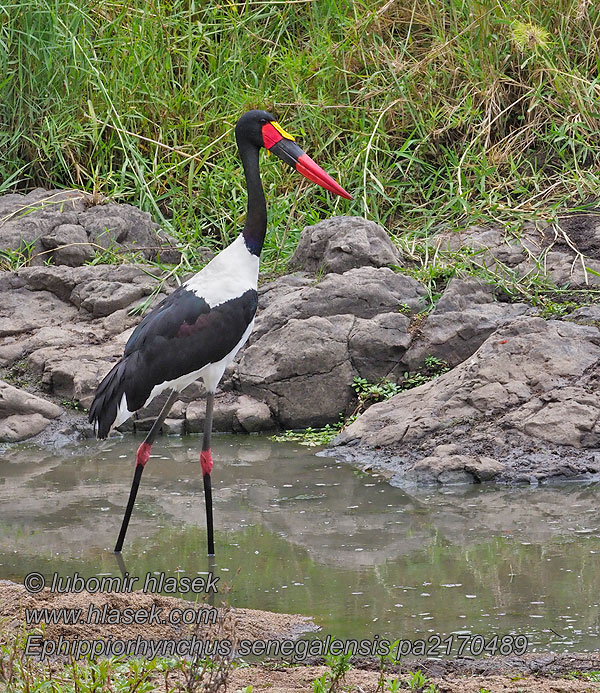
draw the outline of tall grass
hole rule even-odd
[[[231,130],[239,114],[251,106],[273,110],[287,129],[298,134],[301,145],[356,196],[352,204],[330,196],[265,158],[263,176],[270,203],[271,232],[265,251],[266,261],[287,256],[302,225],[336,213],[360,214],[381,222],[394,234],[427,235],[433,229],[491,220],[505,223],[587,202],[600,190],[600,9],[589,0],[307,0],[272,1],[140,0],[35,0],[0,7],[0,191],[45,186],[77,186],[141,206],[174,231],[182,243],[228,243],[238,231],[244,211],[243,181]]]

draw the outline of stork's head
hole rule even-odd
[[[235,129],[236,139],[240,148],[244,142],[249,142],[258,147],[264,147],[304,176],[324,188],[338,195],[352,200],[351,195],[346,191],[302,150],[296,143],[293,136],[284,130],[270,113],[260,110],[253,110],[244,114],[238,121]]]

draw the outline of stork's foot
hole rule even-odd
[[[144,441],[139,447],[137,453],[136,461],[137,465],[145,466],[148,461],[150,457],[150,453],[152,445]]]
[[[210,449],[202,451],[200,459],[203,475],[210,475],[213,467],[212,455]]]

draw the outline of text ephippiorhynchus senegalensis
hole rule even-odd
[[[106,438],[112,428],[121,424],[134,412],[146,406],[162,391],[171,390],[170,396],[137,453],[133,483],[115,552],[121,551],[143,470],[149,458],[152,444],[179,392],[201,377],[207,390],[207,399],[201,460],[206,504],[208,553],[214,555],[211,478],[212,462],[210,443],[215,392],[226,368],[250,336],[257,307],[257,288],[259,259],[266,232],[266,204],[259,171],[259,151],[263,146],[307,178],[335,194],[351,199],[350,195],[311,159],[282,128],[267,111],[253,110],[243,115],[236,124],[235,136],[244,171],[248,195],[246,220],[241,235],[214,258],[199,272],[168,296],[141,321],[127,342],[123,357],[100,383],[88,417],[95,426],[98,438]]]

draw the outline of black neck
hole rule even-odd
[[[243,234],[246,245],[252,254],[260,256],[266,232],[267,218],[265,198],[260,176],[259,165],[259,148],[247,142],[237,142],[244,169],[248,197],[246,218],[243,230]]]

